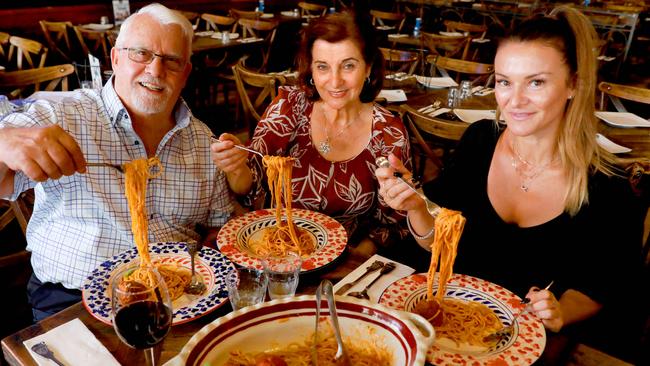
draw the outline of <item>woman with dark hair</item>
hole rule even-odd
[[[617,172],[612,156],[596,144],[595,106],[596,58],[593,52],[595,32],[588,18],[574,8],[558,7],[547,16],[531,18],[518,26],[499,43],[495,59],[495,93],[499,114],[505,119],[505,125],[490,121],[476,122],[469,127],[459,143],[454,156],[439,178],[425,190],[428,197],[442,206],[461,211],[467,220],[458,248],[455,272],[477,276],[501,285],[530,299],[529,309],[542,320],[547,329],[556,332],[568,325],[593,317],[606,305],[616,305],[628,280],[635,280],[635,269],[639,268],[643,217],[629,185]],[[433,239],[434,217],[427,213],[425,203],[392,175],[397,170],[408,178],[410,174],[396,156],[389,156],[391,167],[377,170],[381,195],[392,208],[405,211],[414,236],[423,248],[428,249]],[[552,281],[555,285],[549,290],[538,290]]]
[[[264,154],[295,157],[292,182],[294,207],[322,212],[338,220],[347,229],[351,243],[363,243],[364,252],[374,252],[374,245],[388,245],[391,230],[400,238],[409,235],[403,226],[404,214],[391,209],[378,199],[378,183],[374,174],[376,158],[392,153],[409,164],[410,150],[409,141],[402,120],[373,101],[381,89],[383,78],[383,57],[377,46],[373,28],[369,21],[350,12],[341,12],[312,20],[304,32],[298,61],[299,73],[298,87],[281,87],[278,95],[265,112],[255,131],[249,147]],[[231,135],[225,134],[220,137],[223,143],[213,145],[214,161],[226,172],[239,172],[242,183],[235,191],[248,192],[251,199],[259,198],[263,194],[266,177],[261,158],[255,154],[248,157],[238,149],[232,147],[240,142]]]

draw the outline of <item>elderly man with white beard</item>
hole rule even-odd
[[[182,15],[159,4],[150,4],[125,20],[111,54],[113,76],[100,91],[84,89],[35,101],[20,113],[9,114],[0,123],[0,197],[14,201],[24,190],[35,188],[34,210],[27,229],[27,238],[34,273],[28,285],[28,294],[35,320],[40,320],[80,300],[80,288],[85,278],[104,261],[123,251],[134,247],[123,174],[114,168],[103,166],[88,166],[87,163],[122,164],[135,159],[158,157],[164,170],[162,175],[148,182],[146,206],[150,242],[199,240],[211,241],[217,229],[227,221],[233,210],[232,196],[228,186],[230,177],[215,166],[210,156],[211,130],[194,117],[180,95],[192,68],[190,61],[193,31],[190,23]]]

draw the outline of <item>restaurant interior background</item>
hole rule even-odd
[[[226,131],[235,132],[246,138],[251,126],[243,109],[232,74],[228,75],[229,68],[209,68],[209,62],[217,58],[213,52],[195,52],[194,70],[183,95],[196,115],[211,127],[216,134]],[[0,339],[28,325],[31,318],[30,309],[26,302],[25,285],[30,275],[29,255],[24,249],[26,245],[22,227],[3,202],[0,223],[0,289],[3,299],[0,303]],[[107,16],[112,23],[113,14],[111,0],[31,0],[9,1],[0,1],[0,32],[35,40],[48,45],[38,21],[44,20],[60,22],[67,21],[74,25],[100,22],[101,16]],[[626,1],[628,6],[640,6],[633,33],[626,33],[632,39],[628,45],[625,32],[613,32],[603,54],[614,59],[600,64],[600,79],[650,89],[650,65],[647,60],[650,49],[650,2]],[[445,17],[452,19],[459,13],[457,8],[443,6],[450,1],[434,0],[405,1],[395,0],[370,0],[370,8],[391,12],[402,12],[406,15],[402,33],[410,33],[417,17],[423,17],[422,30],[437,31]],[[202,30],[205,25],[200,15],[204,13],[227,15],[231,9],[253,11],[259,2],[250,0],[158,0],[170,8],[181,10]],[[264,72],[280,72],[292,69],[299,38],[301,22],[281,22],[270,50],[270,56]],[[72,44],[68,59],[51,50],[45,65],[54,65],[71,62],[83,65],[85,57],[72,30],[69,34]],[[299,0],[265,0],[265,13],[297,9]],[[486,39],[501,34],[504,27],[515,26],[518,18],[514,16],[501,22],[489,24]],[[224,57],[226,67],[232,66],[247,51],[237,48]],[[504,1],[502,3],[519,8],[521,3],[537,6],[552,5],[552,1]],[[351,1],[333,0],[312,0],[308,2],[339,8]],[[650,116],[650,105],[637,104],[628,109],[646,118]],[[479,60],[486,61],[492,58],[495,49],[488,45],[480,49]],[[130,1],[131,13],[151,1]],[[73,89],[81,80],[77,72],[69,77]],[[589,6],[596,8],[604,2],[593,0]],[[644,334],[648,345],[648,323]],[[485,23],[487,17],[474,17]],[[492,15],[502,17],[501,12],[495,11]],[[492,1],[478,1],[474,3],[492,3]]]

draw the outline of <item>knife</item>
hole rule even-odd
[[[343,295],[355,285],[369,274],[377,270],[378,270],[384,266],[384,262],[377,260],[370,265],[369,265],[364,273],[354,280],[342,286],[336,291],[336,295]]]

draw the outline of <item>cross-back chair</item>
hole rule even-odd
[[[597,86],[601,93],[600,102],[600,109],[603,110],[607,109],[608,98],[612,103],[618,112],[625,112],[627,111],[621,99],[638,103],[649,104],[650,106],[650,89],[625,85],[606,82],[602,82]]]
[[[424,47],[426,47],[431,53],[449,57],[456,57],[465,59],[467,55],[467,48],[470,37],[465,35],[457,36],[448,36],[435,34],[426,32],[421,32],[421,41]]]
[[[443,22],[445,27],[448,32],[458,32],[469,35],[470,39],[469,39],[463,54],[462,59],[468,59],[475,60],[477,56],[479,49],[480,48],[476,47],[470,58],[469,56],[469,50],[475,40],[484,40],[486,36],[488,28],[486,25],[480,24],[474,24],[447,20]]]
[[[13,99],[28,95],[36,91],[53,91],[55,90],[68,91],[68,76],[74,72],[74,66],[70,64],[61,64],[63,65],[50,66],[41,68],[24,70],[10,71],[0,73],[0,93],[8,92],[9,99]],[[48,83],[44,88],[40,87],[42,83]]]
[[[327,7],[323,5],[319,4],[312,3],[306,2],[299,2],[298,5],[300,12],[301,17],[317,17],[324,16],[327,11]]]
[[[14,57],[14,53],[16,58],[15,68],[19,70],[29,68],[42,68],[45,64],[49,50],[41,43],[33,40],[15,36],[11,36],[9,39],[10,48],[8,54],[8,62],[12,64]]]
[[[5,32],[0,32],[0,63],[4,66],[8,60],[7,59],[7,47],[9,47],[9,42],[10,34]]]
[[[66,62],[73,62],[72,56],[73,48],[70,40],[69,33],[73,28],[73,24],[69,21],[61,22],[53,22],[42,20],[40,20],[39,23],[44,35],[44,37],[51,53],[53,53],[63,61]]]
[[[201,18],[200,19],[200,14],[196,12],[188,11],[176,10],[187,19],[188,19],[193,26],[194,29],[197,29]]]
[[[276,74],[266,74],[257,72],[249,69],[241,62],[235,64],[232,68],[237,90],[240,97],[244,113],[245,122],[248,124],[250,137],[252,136],[255,128],[264,110],[268,105],[276,96],[278,87],[286,83],[286,77]]]
[[[254,11],[247,11],[235,9],[230,9],[230,13],[232,17],[238,20],[241,19],[257,19],[261,16],[258,12]]]
[[[380,48],[385,60],[386,69],[392,72],[404,72],[410,75],[413,74],[420,60],[419,53],[410,51],[385,48]]]
[[[110,66],[110,49],[108,37],[108,33],[104,31],[99,31],[87,29],[80,26],[74,26],[73,28],[76,34],[82,49],[83,53],[86,58],[90,54],[99,59],[103,66]]]
[[[451,71],[456,73],[455,81],[459,82],[462,77],[466,76],[470,77],[470,81],[475,85],[480,84],[487,86],[492,82],[494,73],[494,66],[491,64],[487,64],[457,59],[450,58],[438,55],[428,55],[426,61],[431,67],[431,75],[435,75],[435,69],[443,76],[451,76],[447,73]]]
[[[265,72],[267,67],[270,54],[276,34],[278,25],[277,22],[257,20],[242,18],[238,20],[242,33],[242,38],[253,37],[263,38],[263,46],[259,48],[260,50],[260,59],[256,68],[256,71],[261,72]],[[245,60],[251,59],[250,57]]]
[[[406,105],[402,105],[403,112],[403,117],[411,136],[414,147],[414,152],[418,151],[420,156],[414,169],[418,176],[423,176],[426,160],[427,159],[433,163],[438,169],[442,168],[449,154],[457,144],[468,125],[457,121],[447,121],[443,119],[439,119],[419,112],[413,108]]]
[[[391,27],[397,33],[401,33],[406,19],[405,14],[399,13],[388,12],[377,10],[369,10],[372,18],[372,24],[376,27]]]
[[[203,13],[200,18],[205,22],[205,31],[214,31],[218,32],[222,31],[226,31],[235,32],[237,25],[237,21],[234,17],[213,14],[207,13]]]

